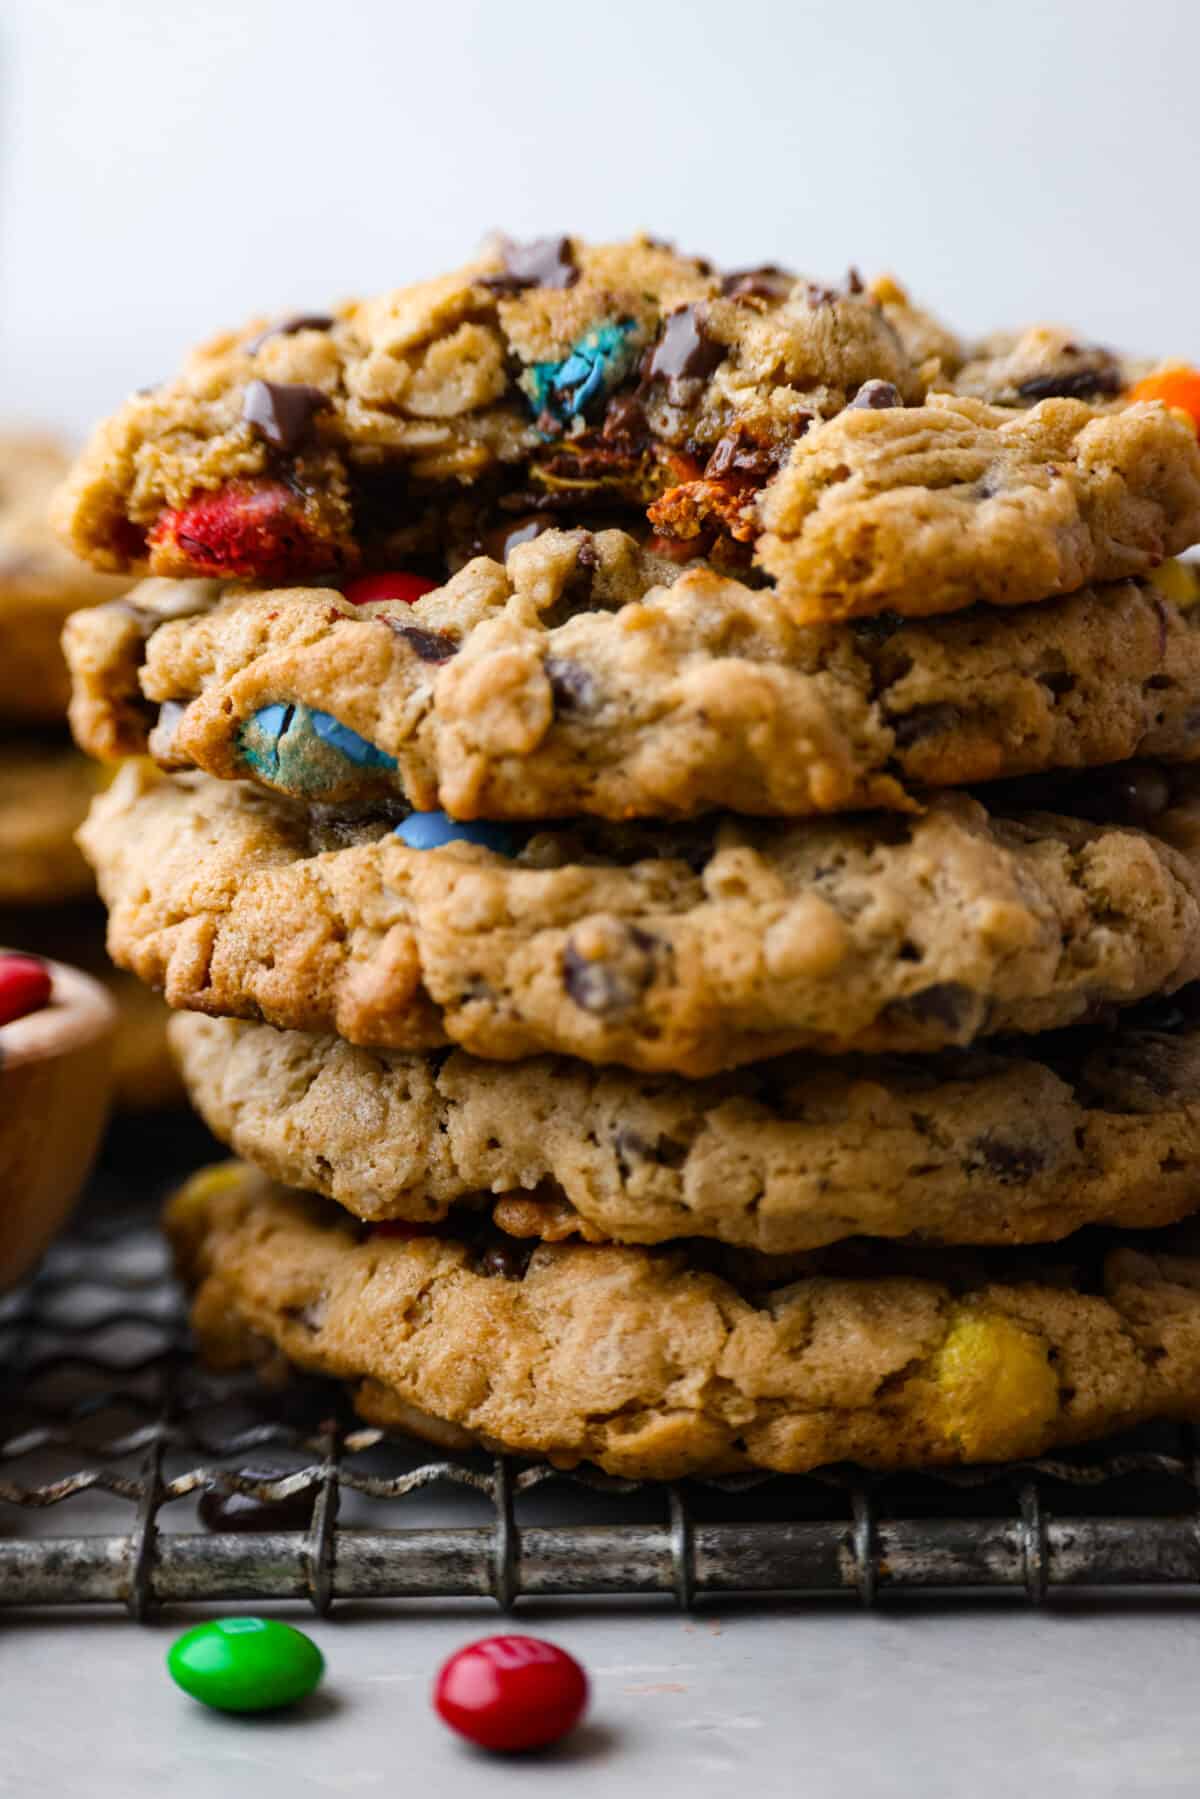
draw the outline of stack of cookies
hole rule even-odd
[[[167,1214],[203,1349],[219,1363],[288,1363],[345,1379],[366,1417],[450,1445],[480,1443],[643,1477],[854,1460],[882,1467],[1012,1458],[1200,1405],[1200,1267],[1184,1222],[1200,1205],[1200,702],[1200,585],[1176,555],[1200,538],[1200,460],[1189,371],[1145,369],[1048,327],[965,347],[888,281],[820,288],[772,266],[725,274],[649,239],[595,249],[568,238],[493,245],[468,269],[361,303],[220,336],[101,427],[57,502],[66,540],[100,570],[151,572],[127,601],[77,614],[66,631],[77,738],[99,757],[132,760],[95,804],[81,838],[110,909],[110,950],[178,1010],[173,1037],[193,1100],[242,1161],[195,1177]]]
[[[112,600],[128,586],[128,579],[96,573],[61,547],[46,517],[51,497],[67,472],[70,462],[58,441],[41,433],[0,432],[0,944],[81,965],[105,977],[121,1009],[114,1049],[117,1103],[134,1110],[182,1099],[166,1048],[164,1007],[132,978],[114,973],[105,954],[103,912],[96,902],[93,876],[74,839],[103,780],[102,772],[72,747],[65,723],[70,683],[59,642],[64,623],[74,610]]]

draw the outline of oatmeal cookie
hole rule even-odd
[[[782,1274],[698,1262],[689,1249],[541,1243],[526,1257],[497,1257],[485,1239],[428,1234],[402,1238],[364,1229],[329,1203],[290,1192],[235,1163],[198,1174],[170,1203],[165,1220],[184,1280],[195,1290],[192,1323],[204,1354],[220,1368],[255,1363],[276,1374],[288,1363],[350,1382],[356,1407],[373,1422],[454,1448],[478,1444],[571,1465],[588,1460],[619,1476],[658,1478],[762,1468],[794,1473],[846,1459],[879,1469],[1018,1459],[1155,1418],[1192,1418],[1200,1408],[1200,1261],[1186,1235],[1147,1239],[1152,1247],[1078,1243],[1055,1261],[1044,1251],[903,1254],[895,1245],[828,1252]]]
[[[677,1238],[706,1237],[773,1255],[809,1250],[855,1234],[978,1245],[1055,1241],[1088,1224],[1161,1227],[1200,1208],[1200,988],[1124,1010],[1109,1030],[1076,1031],[921,1058],[827,1060],[788,1056],[703,1082],[598,1069],[564,1058],[490,1064],[456,1050],[448,1058],[357,1048],[336,1038],[181,1013],[172,1018],[171,1037],[193,1102],[217,1137],[283,1184],[324,1193],[364,1220],[399,1219],[425,1224],[485,1206],[499,1229],[515,1236],[655,1243]]]
[[[196,775],[164,777],[132,764],[97,803],[80,836],[110,910],[109,948],[118,962],[165,991],[170,1005],[335,1033],[362,1045],[426,1049],[449,1039],[485,1057],[509,1060],[546,1051],[695,1076],[797,1048],[918,1050],[969,1042],[981,1033],[1046,1030],[1187,982],[1200,972],[1200,852],[1191,791],[1148,769],[1142,801],[1160,833],[1040,812],[992,816],[968,794],[935,794],[922,814],[783,824],[720,817],[690,825],[453,826],[439,814],[360,818],[295,806],[257,790]]]
[[[873,807],[911,809],[915,790],[1144,757],[1185,762],[1200,754],[1200,577],[1191,565],[1168,563],[1152,584],[1125,581],[1005,615],[985,606],[930,624],[893,618],[797,628],[775,594],[699,567],[669,581],[624,532],[549,531],[511,553],[506,567],[482,558],[409,607],[382,600],[357,605],[332,588],[247,593],[211,583],[148,582],[123,601],[73,617],[64,639],[75,682],[71,718],[80,745],[102,758],[153,752],[165,768],[196,766],[224,778],[246,778],[297,799],[355,805],[393,794],[419,809],[443,808],[459,818],[684,817],[720,807],[746,814],[796,816]]]
[[[195,353],[174,380],[135,396],[99,429],[63,492],[56,513],[67,542],[101,568],[246,579],[270,585],[422,555],[453,565],[490,536],[545,516],[637,522],[680,557],[710,555],[723,569],[768,568],[798,620],[869,611],[942,611],[984,599],[1011,604],[1141,572],[1200,537],[1200,452],[1192,424],[1160,403],[1125,406],[1128,371],[1117,358],[1057,335],[987,347],[974,358],[887,279],[867,289],[855,274],[835,289],[772,267],[726,274],[647,238],[601,247],[566,237],[525,245],[498,242],[460,271],[335,310],[224,333]]]

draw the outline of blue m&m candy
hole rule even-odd
[[[508,857],[516,856],[518,845],[517,835],[510,826],[496,821],[457,821],[441,810],[411,814],[395,828],[395,835],[411,849],[423,851],[438,848],[454,842],[464,842],[476,844]]]

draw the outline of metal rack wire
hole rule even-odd
[[[935,1477],[873,1478],[845,1468],[806,1478],[763,1477],[657,1486],[479,1456],[438,1457],[355,1423],[336,1388],[303,1381],[272,1397],[248,1377],[213,1376],[192,1359],[181,1298],[170,1279],[142,1177],[115,1161],[101,1177],[93,1208],[25,1290],[0,1302],[0,1606],[19,1607],[114,1603],[141,1619],[163,1603],[304,1599],[320,1614],[342,1600],[487,1596],[506,1609],[526,1596],[664,1594],[684,1608],[712,1594],[854,1594],[867,1606],[887,1593],[1011,1589],[1038,1604],[1057,1588],[1176,1584],[1200,1592],[1200,1456],[1194,1431],[1168,1427],[1090,1453]],[[203,1494],[246,1494],[264,1503],[261,1528],[197,1530],[196,1499]],[[269,1508],[304,1500],[306,1528],[280,1528]],[[60,1513],[74,1524],[74,1534],[44,1534]],[[138,1163],[164,1159],[142,1142]]]

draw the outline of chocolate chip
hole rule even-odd
[[[867,616],[849,621],[855,638],[866,645],[886,644],[897,632],[904,628],[907,621],[897,614],[885,612],[877,615]]]
[[[987,1170],[1005,1185],[1024,1184],[1045,1167],[1045,1154],[1029,1143],[1017,1143],[986,1135],[973,1140],[969,1147]]]
[[[596,694],[595,683],[589,672],[577,662],[561,657],[547,657],[542,665],[551,688],[556,714],[589,711],[594,707]]]
[[[897,388],[890,382],[880,379],[872,379],[862,384],[849,404],[849,409],[870,409],[879,410],[896,408],[903,405],[902,398]]]
[[[250,1531],[302,1531],[310,1528],[317,1492],[311,1488],[280,1498],[268,1499],[234,1491],[225,1491],[214,1485],[205,1489],[198,1502],[198,1517],[206,1529],[216,1533]],[[246,1479],[260,1483],[275,1482],[286,1477],[290,1470],[253,1465],[237,1469],[237,1473]]]
[[[837,303],[842,297],[838,290],[809,281],[806,285],[806,299],[810,308],[816,309]]]
[[[718,441],[704,468],[705,479],[720,479],[724,477],[740,475],[750,481],[764,481],[775,473],[787,446],[780,444],[757,444],[742,425],[724,434]]]
[[[767,299],[785,299],[797,279],[794,274],[776,265],[762,265],[755,268],[733,271],[722,277],[721,293],[730,298],[753,297]]]
[[[1112,397],[1121,391],[1124,384],[1119,370],[1115,367],[1093,367],[1070,371],[1060,371],[1033,377],[1017,386],[1016,392],[1022,398],[1036,400],[1051,397],[1070,397],[1085,400],[1101,396]]]
[[[847,272],[846,290],[849,294],[858,295],[865,291],[865,286],[860,273],[856,266],[851,265]]]
[[[241,347],[244,354],[255,355],[269,339],[279,336],[287,336],[308,330],[325,332],[335,323],[331,315],[310,314],[292,316],[264,330]]]
[[[583,1010],[600,1015],[628,1009],[650,982],[653,971],[650,956],[656,940],[636,927],[627,927],[625,953],[619,961],[615,957],[594,959],[583,956],[569,938],[564,950],[562,966],[563,983],[572,1001]]]
[[[726,355],[726,347],[709,336],[706,326],[694,306],[688,305],[668,315],[660,337],[649,353],[644,365],[645,380],[688,378],[703,379],[713,372]]]
[[[1038,682],[1043,686],[1056,698],[1064,697],[1077,687],[1077,677],[1065,671],[1045,671],[1037,676]]]
[[[627,1179],[637,1164],[650,1164],[677,1170],[685,1164],[689,1147],[661,1134],[652,1143],[630,1127],[619,1127],[613,1137],[613,1145],[622,1179]]]
[[[279,384],[256,379],[247,385],[243,400],[242,417],[259,431],[272,445],[286,454],[296,449],[309,432],[315,414],[329,404],[329,397],[319,388],[299,384]]]
[[[978,1014],[980,1002],[972,991],[960,983],[945,982],[933,984],[905,998],[891,1002],[884,1010],[888,1022],[898,1023],[908,1021],[918,1024],[936,1026],[952,1034],[960,1033]]]
[[[407,625],[392,617],[387,617],[386,621],[395,633],[407,642],[421,661],[436,664],[446,662],[458,652],[459,644],[450,634]]]
[[[580,273],[570,238],[565,236],[535,240],[523,245],[505,239],[503,272],[483,277],[481,284],[497,292],[515,292],[538,286],[555,289],[566,289],[578,281]]]
[[[503,1239],[487,1243],[486,1247],[477,1250],[475,1258],[475,1270],[483,1278],[523,1279],[536,1245],[536,1240]]]
[[[929,737],[951,732],[961,725],[963,716],[960,708],[948,701],[916,708],[900,717],[890,720],[897,749],[906,749]]]
[[[613,396],[608,405],[601,432],[601,438],[608,442],[614,441],[640,443],[649,436],[649,427],[643,406],[633,393],[618,393]]]

